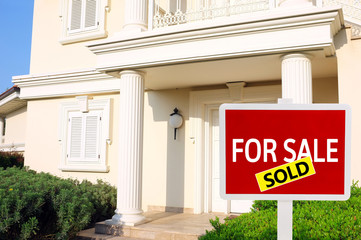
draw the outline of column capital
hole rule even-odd
[[[297,53],[291,53],[283,55],[280,57],[282,61],[284,60],[291,59],[295,59],[300,58],[305,59],[305,58],[310,60],[310,62],[313,58],[314,57],[310,54],[303,53],[299,53],[295,52]]]
[[[145,77],[145,72],[137,70],[123,70],[119,72],[119,76],[121,77],[125,75],[137,75],[143,78]]]
[[[284,0],[286,1],[282,1],[279,5],[279,7],[292,7],[296,8],[297,6],[297,8],[302,7],[309,7],[313,6],[313,1],[311,0]]]

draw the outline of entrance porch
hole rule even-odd
[[[205,234],[206,230],[210,230],[213,229],[208,219],[215,219],[217,216],[223,223],[223,219],[229,216],[229,215],[219,213],[207,214],[192,214],[168,212],[155,212],[147,212],[143,215],[147,218],[146,223],[134,227],[124,226],[111,226],[107,225],[103,222],[97,224],[95,228],[88,229],[80,232],[77,237],[78,240],[101,240],[99,239],[116,240],[127,239],[132,240],[139,239],[137,240],[148,239],[177,239],[196,240],[201,235]]]

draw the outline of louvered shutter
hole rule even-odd
[[[82,6],[83,0],[71,0],[70,3],[70,10],[69,29],[70,31],[79,30],[81,29],[82,21]]]
[[[97,16],[98,12],[98,1],[100,0],[69,0],[69,21],[68,19],[69,24],[68,29],[70,33],[72,33],[90,30],[97,28],[98,22]]]
[[[78,163],[83,162],[95,162],[99,160],[99,152],[100,142],[99,144],[101,129],[101,111],[93,111],[88,113],[77,112],[73,112],[69,113],[68,140],[68,151],[67,156],[68,162]]]
[[[97,25],[97,0],[86,0],[85,15],[85,22],[84,26],[85,28],[89,28],[96,27]]]
[[[70,158],[79,158],[81,157],[82,139],[82,124],[83,119],[82,116],[74,116],[70,117],[70,134],[69,132],[70,140],[70,147],[69,152]]]
[[[85,159],[96,159],[98,155],[98,130],[99,132],[98,126],[99,116],[97,115],[91,115],[85,117],[86,122],[85,135],[85,140],[84,153]]]

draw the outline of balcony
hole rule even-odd
[[[175,25],[193,22],[230,16],[269,10],[272,5],[269,0],[154,0],[150,2],[150,9],[151,11],[150,16],[154,16],[150,20],[152,29]]]
[[[171,26],[214,19],[226,18],[227,17],[239,15],[250,15],[266,13],[281,7],[303,7],[308,6],[323,7],[342,7],[346,22],[352,26],[352,36],[357,37],[361,36],[361,0],[318,0],[313,2],[305,0],[254,0],[149,0],[148,29],[156,29]]]

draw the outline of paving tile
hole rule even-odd
[[[197,240],[199,236],[204,234],[206,230],[210,230],[213,228],[209,222],[209,219],[213,219],[218,216],[222,223],[228,215],[222,214],[198,214],[181,213],[159,212],[148,212],[144,214],[148,220],[144,224],[138,225],[134,227],[122,226],[111,227],[104,224],[105,223],[97,223],[97,229],[104,233],[113,234],[109,235],[95,234],[94,230],[86,230],[79,233],[79,237],[87,237],[91,240],[134,240],[138,239],[175,240]],[[122,234],[122,236],[118,235]]]

